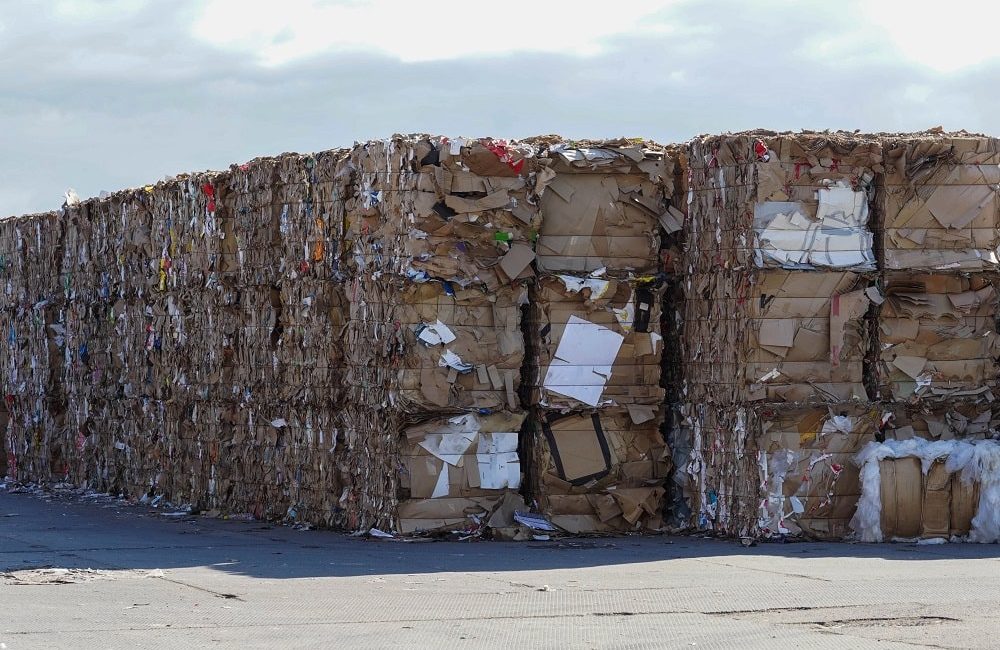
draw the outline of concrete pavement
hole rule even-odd
[[[447,647],[672,648],[785,648],[991,648],[1000,645],[1000,546],[968,545],[763,544],[748,549],[729,542],[687,537],[627,537],[523,543],[372,541],[321,531],[304,531],[253,521],[231,521],[192,516],[174,516],[143,506],[128,506],[108,498],[0,492],[0,650],[29,648],[326,647],[403,648]]]

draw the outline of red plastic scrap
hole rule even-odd
[[[486,140],[483,144],[488,149],[497,156],[499,160],[505,164],[517,173],[520,173],[524,165],[524,158],[515,160],[513,151],[509,147],[508,143],[504,140]]]
[[[754,143],[754,153],[758,161],[768,162],[769,156],[768,149],[763,140],[757,139]]]
[[[202,190],[205,195],[208,199],[207,206],[207,212],[215,212],[216,208],[215,193],[215,188],[209,183],[207,183],[202,186]]]

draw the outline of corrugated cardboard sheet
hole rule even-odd
[[[998,302],[996,280],[990,277],[940,274],[919,274],[897,272],[886,275],[886,299],[879,318],[881,350],[880,376],[885,395],[898,402],[939,402],[954,399],[970,402],[988,402],[994,400],[997,383],[996,359],[1000,352],[1000,337],[997,333]]]
[[[660,330],[660,308],[663,290],[652,282],[626,282],[604,277],[562,276],[542,276],[532,289],[531,302],[533,349],[536,353],[532,401],[547,408],[563,410],[613,405],[641,405],[656,409],[663,402],[664,390],[660,386],[660,359],[664,345]]]
[[[1000,266],[997,250],[1000,245],[1000,139],[964,134],[924,134],[914,137],[899,136],[886,141],[884,193],[885,269],[952,270],[997,270]]]
[[[697,137],[690,145],[690,198],[686,272],[706,272],[714,268],[756,268],[872,270],[876,269],[869,218],[876,173],[882,172],[882,149],[876,139],[844,133],[777,134],[773,132],[759,131],[730,135]]]
[[[661,528],[665,492],[664,483],[671,469],[669,452],[659,431],[660,417],[647,418],[649,414],[616,408],[564,415],[539,413],[535,450],[535,464],[539,472],[537,490],[542,509],[556,526],[573,533],[639,530],[656,530]]]

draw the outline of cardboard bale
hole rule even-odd
[[[862,473],[862,488],[856,513],[850,524],[860,541],[869,542],[944,539],[951,541],[996,541],[997,537],[990,494],[997,486],[997,460],[1000,456],[1000,447],[994,439],[934,440],[918,437],[894,437],[881,442],[868,442],[853,460]],[[883,420],[891,424],[889,416],[883,416]]]
[[[564,410],[610,406],[632,406],[653,412],[662,403],[665,393],[660,384],[660,357],[663,351],[663,338],[660,332],[660,311],[663,289],[652,281],[622,281],[601,277],[579,278],[568,275],[542,276],[531,289],[531,348],[534,352],[531,402],[555,410]]]
[[[396,526],[400,488],[397,474],[402,430],[407,422],[479,408],[519,410],[518,390],[524,347],[519,308],[524,301],[523,281],[531,276],[532,236],[539,226],[538,198],[549,178],[537,161],[536,148],[523,143],[416,135],[357,145],[351,152],[352,190],[345,203],[350,253],[344,257],[350,315],[345,331],[347,409],[343,412],[353,490],[348,517],[357,528],[391,530]]]
[[[682,359],[687,400],[736,405],[758,401],[770,403],[831,403],[866,400],[864,360],[870,342],[865,317],[872,297],[879,294],[863,276],[846,272],[797,272],[770,270],[750,274],[738,273],[697,274],[685,280],[685,310]]]
[[[964,133],[924,133],[887,137],[885,143],[884,213],[885,269],[911,270],[983,271],[1000,269],[997,251],[1000,244],[1000,139]]]
[[[186,175],[99,198],[71,202],[49,217],[3,222],[0,235],[18,264],[17,281],[8,282],[9,307],[0,311],[4,325],[17,324],[12,317],[35,311],[22,353],[18,328],[5,327],[13,353],[4,360],[7,380],[25,375],[19,367],[35,368],[46,399],[31,395],[32,413],[19,408],[15,384],[4,384],[15,418],[32,426],[5,443],[15,461],[6,465],[27,480],[64,480],[134,498],[163,497],[178,504],[330,525],[343,525],[342,488],[339,400],[343,397],[340,337],[346,317],[340,258],[344,217],[342,189],[350,184],[344,151],[323,153],[318,159],[289,154],[236,166],[229,172]],[[29,304],[28,295],[44,297]],[[51,304],[52,315],[40,315]]]
[[[844,404],[822,408],[792,409],[763,407],[760,426],[759,463],[761,485],[766,486],[760,513],[759,529],[762,536],[800,535],[815,539],[834,540],[843,539],[851,533],[849,524],[854,514],[860,492],[859,469],[850,461],[864,445],[875,439],[880,421],[878,411],[863,405]]]
[[[473,289],[449,291],[439,283],[406,284],[396,295],[396,322],[400,328],[404,353],[399,372],[399,397],[408,413],[414,415],[451,409],[520,409],[518,394],[524,357],[524,340],[521,328],[521,305],[527,300],[524,287],[505,287],[489,294]]]
[[[659,411],[650,419],[621,408],[606,408],[597,411],[564,415],[542,412],[536,414],[538,430],[535,435],[534,464],[538,472],[534,489],[542,510],[554,524],[570,533],[651,530],[661,529],[665,492],[664,483],[671,469],[669,451],[659,430],[661,419]]]
[[[680,230],[684,214],[672,205],[675,158],[667,155],[663,146],[640,140],[614,140],[594,142],[550,142],[543,145],[539,154],[539,161],[551,177],[541,197],[540,207],[542,219],[537,245],[537,265],[539,270],[551,273],[569,273],[585,275],[602,268],[640,273],[655,272],[659,268],[660,224],[670,233]]]
[[[6,437],[7,472],[10,476],[24,480],[61,481],[71,472],[68,463],[73,443],[65,434],[61,390],[58,379],[61,356],[59,331],[51,327],[57,321],[63,298],[59,268],[64,230],[60,213],[45,213],[4,220],[1,224],[3,240],[0,252],[3,282],[4,304],[0,318],[8,350],[2,359],[4,399],[9,416]]]
[[[401,449],[399,528],[401,532],[423,532],[477,529],[508,492],[515,492],[521,487],[522,473],[518,448],[519,433],[526,414],[500,411],[485,416],[469,413],[448,417],[438,417],[405,429]]]
[[[715,269],[779,268],[805,270],[871,271],[876,268],[870,221],[870,205],[875,189],[876,175],[882,172],[882,147],[876,138],[845,133],[780,133],[759,131],[696,138],[689,144],[690,200],[685,236],[687,255],[685,270],[689,273],[705,273]]]
[[[515,279],[507,275],[500,262],[509,254],[518,256],[531,244],[531,235],[539,227],[538,196],[550,176],[540,172],[533,146],[491,139],[472,140],[416,135],[366,143],[352,149],[351,162],[357,174],[350,221],[351,237],[363,243],[354,260],[362,274],[377,270],[419,281],[431,278],[464,286],[475,283],[492,290]]]
[[[897,272],[886,274],[886,298],[879,317],[879,329],[881,346],[880,381],[884,395],[897,402],[927,402],[938,403],[955,400],[965,402],[990,402],[996,397],[997,383],[996,359],[1000,352],[1000,337],[997,333],[997,288],[995,279],[982,276],[969,277],[955,274],[918,274]]]

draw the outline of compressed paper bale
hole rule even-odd
[[[514,243],[530,245],[532,228],[538,228],[537,197],[543,186],[532,147],[518,143],[486,139],[477,140],[449,139],[436,136],[397,136],[389,140],[365,143],[351,151],[351,160],[356,172],[354,199],[348,203],[352,236],[361,243],[354,263],[362,262],[367,273],[374,266],[403,277],[423,277],[455,282],[463,286],[473,282],[493,289],[512,280],[501,273],[498,263]]]
[[[859,271],[876,269],[868,211],[876,175],[882,171],[882,146],[876,138],[846,133],[779,133],[758,131],[696,138],[689,146],[690,177],[686,267],[690,272],[707,273],[713,269],[759,267],[814,270],[824,268]]]
[[[882,195],[885,233],[885,267],[890,269],[983,271],[1000,267],[995,252],[1000,241],[1000,195],[996,190],[1000,177],[1000,139],[983,136],[923,133],[889,138],[885,141],[885,177]]]
[[[668,156],[662,147],[653,143],[619,142],[611,141],[571,147],[559,144],[550,147],[541,158],[555,172],[542,195],[540,206],[542,223],[537,244],[539,269],[550,273],[561,272],[586,274],[601,268],[647,272],[658,268],[660,246],[658,225],[662,215],[678,228],[677,218],[668,212],[673,193],[675,158]]]
[[[467,414],[450,417],[440,417],[406,428],[400,448],[401,477],[400,509],[408,503],[412,509],[414,501],[500,496],[521,487],[521,463],[517,452],[519,432],[526,414],[522,412],[499,412],[488,415]],[[432,504],[426,507],[433,510]]]
[[[761,459],[767,466],[761,468],[761,474],[768,477],[765,496],[766,506],[759,525],[762,535],[799,534],[822,539],[841,539],[849,532],[848,523],[854,515],[861,492],[859,469],[851,463],[852,457],[867,443],[874,440],[879,420],[878,412],[860,405],[844,404],[826,408],[796,409],[763,408],[759,422]],[[744,485],[740,489],[747,492],[752,486]]]
[[[523,290],[508,287],[491,294],[472,289],[448,292],[437,282],[409,286],[390,297],[395,301],[395,319],[405,352],[399,372],[399,392],[409,409],[431,411],[453,408],[519,408],[519,401],[516,392],[520,382],[520,370],[524,356],[524,343],[520,325]],[[439,322],[443,336],[434,333]]]
[[[757,401],[769,403],[834,403],[868,399],[864,384],[864,360],[869,341],[865,315],[870,301],[866,279],[852,273],[815,272],[809,273],[769,270],[756,273],[729,273],[695,274],[685,281],[682,363],[688,401],[735,405]]]
[[[594,278],[587,279],[570,276],[545,276],[531,289],[531,349],[535,351],[532,402],[543,406],[562,409],[612,405],[642,405],[655,407],[661,403],[665,392],[660,386],[660,359],[665,345],[660,330],[660,314],[663,289],[652,282],[626,283],[612,279]],[[611,350],[606,354],[581,343],[585,330],[596,326],[614,333],[613,342],[619,344],[617,351]],[[559,353],[580,352],[585,350],[595,364],[599,356],[611,360],[610,377],[603,376],[604,368],[579,366],[558,357]],[[561,379],[549,374],[554,365],[568,379]],[[595,399],[590,403],[582,401],[584,390]],[[560,391],[560,385],[569,382],[562,388],[575,394],[570,396]],[[586,384],[585,389],[573,384]]]
[[[541,427],[535,437],[534,465],[541,470],[536,478],[535,490],[543,511],[559,526],[572,532],[597,532],[608,530],[656,529],[661,525],[664,491],[662,486],[671,469],[667,449],[659,430],[660,416],[636,425],[626,409],[612,408],[591,413],[562,416],[552,413],[540,413]]]
[[[966,403],[993,401],[996,381],[994,358],[1000,349],[1000,337],[996,334],[997,292],[994,280],[987,277],[963,277],[959,275],[894,273],[887,276],[886,297],[879,319],[881,350],[880,378],[884,392],[898,402],[924,402],[941,403],[952,399]]]

